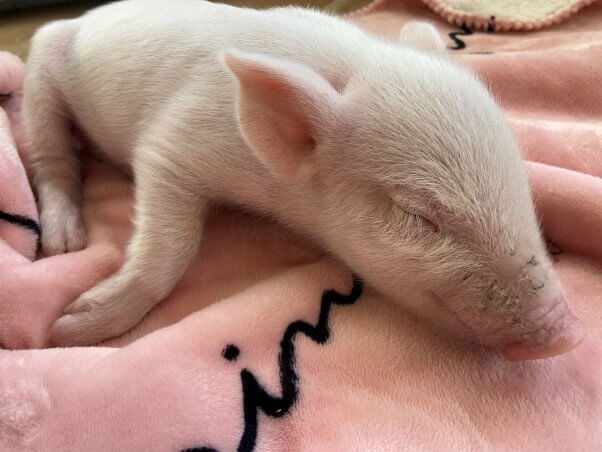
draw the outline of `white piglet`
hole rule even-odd
[[[495,103],[477,78],[445,56],[445,45],[432,26],[412,23],[401,32],[401,43],[386,42],[341,19],[301,8],[280,8],[263,11],[243,9],[196,0],[130,0],[99,7],[78,19],[54,22],[41,28],[33,38],[25,84],[24,118],[31,150],[31,166],[40,204],[43,248],[47,255],[77,250],[87,244],[81,217],[81,187],[75,136],[82,135],[87,143],[115,163],[130,166],[135,179],[136,227],[121,270],[74,301],[52,328],[50,342],[56,345],[89,345],[125,332],[171,292],[197,251],[209,201],[235,205],[270,214],[334,254],[372,286],[426,320],[456,336],[498,348],[508,359],[534,359],[560,354],[576,346],[584,335],[581,322],[569,312],[539,230],[525,171],[515,140]]]

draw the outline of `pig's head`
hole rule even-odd
[[[558,355],[575,347],[583,337],[582,323],[570,313],[540,234],[525,170],[516,143],[495,102],[474,76],[439,54],[444,45],[432,27],[412,24],[412,33],[405,29],[401,37],[415,49],[376,42],[353,67],[342,68],[338,76],[325,77],[298,63],[232,50],[225,53],[224,60],[238,81],[238,114],[240,128],[245,141],[292,193],[291,209],[312,220],[305,223],[319,239],[371,285],[452,334],[498,348],[510,360],[532,359]]]

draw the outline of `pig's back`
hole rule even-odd
[[[296,8],[282,8],[264,11],[242,9],[195,0],[155,1],[136,0],[118,3],[94,10],[80,19],[80,29],[74,41],[70,70],[74,75],[68,88],[75,118],[89,136],[106,153],[117,161],[127,160],[141,132],[160,118],[167,107],[174,109],[174,103],[190,104],[192,98],[197,104],[198,123],[223,118],[219,128],[222,134],[238,134],[234,121],[234,91],[232,80],[219,60],[220,51],[230,47],[293,59],[309,66],[333,82],[346,79],[349,72],[373,40],[354,26],[317,12]]]

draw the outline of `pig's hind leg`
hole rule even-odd
[[[141,157],[134,160],[135,191],[136,199],[135,232],[128,245],[124,264],[116,274],[85,293],[65,309],[65,315],[56,321],[51,331],[49,341],[53,345],[89,345],[120,335],[136,325],[149,311],[172,291],[196,253],[201,239],[206,201],[199,193],[198,176],[175,162],[171,162],[150,146],[134,154]]]
[[[82,190],[78,158],[75,151],[76,142],[71,131],[71,124],[68,105],[64,93],[68,79],[67,69],[69,51],[78,26],[76,21],[61,21],[43,27],[35,34],[27,63],[27,70],[24,87],[23,116],[26,135],[28,142],[28,164],[33,176],[33,182],[37,192],[42,234],[41,241],[44,254],[52,255],[83,249],[86,244],[86,236],[81,214]]]

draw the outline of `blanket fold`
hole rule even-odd
[[[18,121],[20,94],[24,72],[24,66],[19,58],[7,52],[0,52],[0,150],[0,178],[3,188],[0,192],[0,237],[19,253],[31,260],[35,257],[36,248],[40,233],[37,214],[33,197],[18,153],[16,140],[21,138]],[[10,125],[12,116],[14,127]]]

